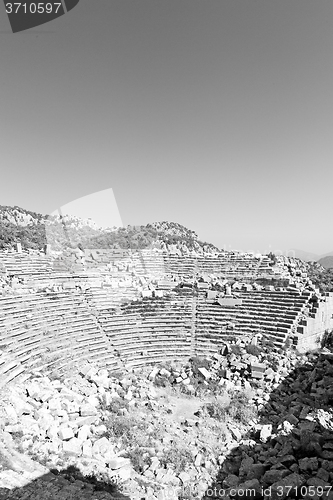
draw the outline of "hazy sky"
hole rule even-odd
[[[0,205],[17,205],[42,213],[50,213],[60,206],[101,190],[112,188],[123,224],[141,224],[161,220],[178,222],[196,231],[201,238],[223,247],[259,251],[294,248],[323,253],[333,250],[332,224],[333,188],[333,2],[328,0],[82,0],[70,13],[29,32],[11,33],[3,2],[0,3],[0,119],[1,168]]]

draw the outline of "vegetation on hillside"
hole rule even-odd
[[[322,258],[318,261],[320,265],[327,269],[333,269],[333,255],[330,255]]]
[[[317,262],[308,262],[307,265],[307,272],[309,277],[312,281],[315,286],[319,288],[321,292],[328,292],[333,291],[333,269],[326,269]]]
[[[55,250],[61,250],[68,247],[73,248],[80,246],[84,248],[107,249],[141,249],[155,247],[161,248],[165,245],[173,245],[179,249],[186,247],[189,251],[202,249],[210,251],[218,251],[217,247],[205,242],[201,242],[195,232],[188,229],[180,224],[172,222],[157,222],[150,224],[138,226],[128,226],[124,228],[101,230],[90,221],[85,221],[79,218],[67,216],[62,217],[56,216],[46,216],[17,207],[0,206],[0,249],[11,248],[17,241],[21,242],[23,249],[42,249],[48,242]]]

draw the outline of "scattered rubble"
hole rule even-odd
[[[328,489],[333,480],[333,414],[331,410],[333,399],[333,356],[328,352],[298,355],[295,351],[280,353],[242,341],[226,345],[220,353],[208,358],[196,358],[182,366],[170,364],[139,372],[125,372],[116,377],[104,369],[100,370],[88,363],[77,373],[61,381],[41,376],[2,391],[0,438],[2,457],[13,457],[10,464],[0,470],[0,487],[11,490],[13,483],[23,485],[54,470],[58,474],[75,466],[74,481],[81,481],[89,490],[91,476],[102,478],[106,483],[115,485],[131,498],[163,499],[163,491],[174,491],[174,500],[191,491],[197,492],[199,498],[211,498],[210,490],[218,485],[231,499],[235,490],[255,489],[257,498],[279,498],[280,487]],[[173,416],[174,408],[168,399],[169,390],[175,395],[199,399],[201,409],[192,416],[177,420]],[[247,406],[240,407],[244,417],[232,416],[233,400],[237,394],[246,394]],[[146,447],[138,440],[135,454],[133,444],[125,439],[134,431],[123,426],[128,423],[144,436]],[[27,455],[33,458],[29,463],[22,462]],[[247,419],[247,409],[251,410],[252,419]],[[19,470],[25,471],[18,483]],[[222,411],[218,419],[213,410]],[[263,495],[264,490],[270,491],[270,497]],[[215,424],[222,438],[214,432]],[[166,383],[165,388],[161,383],[162,378]]]

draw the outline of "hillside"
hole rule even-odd
[[[300,259],[306,262],[313,261],[318,261],[318,260],[320,257],[320,255],[302,250],[298,249],[292,249],[288,251],[288,255],[295,255],[295,259],[296,258]]]
[[[47,242],[57,251],[68,247],[75,248],[79,246],[86,248],[96,248],[142,249],[156,246],[161,248],[166,245],[175,245],[175,249],[200,250],[215,252],[219,250],[213,245],[199,240],[196,233],[175,222],[156,222],[142,226],[128,226],[124,228],[101,230],[90,220],[84,220],[74,216],[49,216],[36,213],[17,207],[0,206],[0,249],[10,249],[16,241],[21,241],[22,249],[42,249]]]
[[[306,271],[308,276],[311,280],[314,285],[319,288],[321,292],[328,292],[333,291],[333,269],[327,269],[318,262],[307,262],[306,265]]]
[[[327,269],[333,269],[333,255],[332,255],[321,258],[319,261],[318,261],[320,265]]]
[[[318,254],[304,250],[293,248],[288,250],[282,253],[288,256],[293,256],[298,259],[302,260],[305,262],[318,262],[322,265],[327,268],[332,267],[333,251],[323,254]],[[329,265],[326,264],[327,261]]]

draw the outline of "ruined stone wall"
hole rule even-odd
[[[320,297],[317,307],[314,307],[308,318],[302,320],[300,325],[298,328],[298,341],[297,346],[300,351],[304,351],[318,347],[320,341],[326,331],[333,330],[333,292],[327,292]]]

